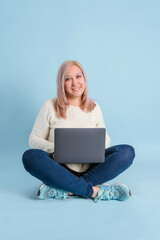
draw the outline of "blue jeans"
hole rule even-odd
[[[40,180],[44,183],[51,186],[56,188],[60,188],[72,193],[81,197],[87,198],[91,198],[93,194],[93,186],[104,183],[114,178],[128,168],[132,163],[135,156],[135,152],[133,147],[125,144],[117,145],[105,149],[105,159],[104,163],[98,163],[91,165],[91,167],[84,172],[79,173],[74,171],[70,169],[64,164],[59,164],[53,160],[53,154],[47,152],[40,149],[32,149],[26,150],[23,154],[22,159],[24,167],[29,173]]]

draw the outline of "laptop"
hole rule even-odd
[[[66,163],[64,164],[73,163],[103,163],[105,160],[105,139],[106,129],[104,128],[56,128],[54,132],[54,160],[59,163]]]

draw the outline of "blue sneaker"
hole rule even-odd
[[[94,202],[99,202],[101,200],[117,200],[122,201],[127,199],[131,196],[131,192],[129,188],[124,184],[120,183],[117,183],[113,184],[109,186],[105,185],[106,184],[102,185],[95,185],[101,188],[100,189],[98,193],[97,197],[93,198]]]
[[[66,191],[62,189],[57,189],[43,183],[40,187],[38,191],[37,196],[40,199],[46,199],[51,198],[60,199],[64,199],[68,198],[68,191]]]

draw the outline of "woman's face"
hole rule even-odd
[[[81,99],[81,97],[85,89],[85,82],[82,71],[81,70],[77,65],[72,65],[68,70],[66,73],[65,77],[65,81],[64,85],[67,97],[68,98],[77,98]]]

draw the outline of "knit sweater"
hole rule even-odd
[[[67,118],[65,119],[61,118],[61,119],[56,117],[56,113],[53,106],[53,103],[56,98],[52,98],[45,101],[40,110],[36,118],[33,128],[29,137],[29,144],[31,148],[41,149],[49,153],[54,153],[54,129],[57,128],[92,128],[96,127],[101,128],[106,128],[104,120],[101,109],[97,102],[95,108],[90,112],[84,112],[80,107],[76,106],[70,105],[66,112]],[[87,170],[93,163],[80,163],[76,164],[70,163],[69,164],[65,164],[68,168],[74,171],[79,172],[83,172]],[[109,148],[111,141],[106,129],[105,148]]]

